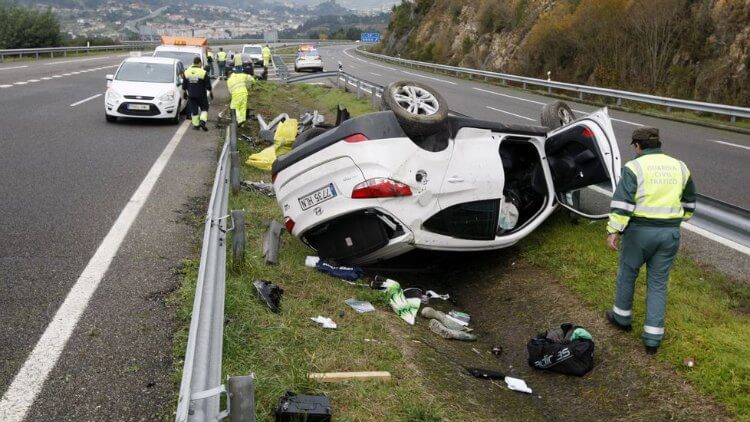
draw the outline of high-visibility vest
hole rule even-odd
[[[271,51],[269,47],[263,47],[262,52],[263,59],[267,61],[268,60],[270,60],[271,56]]]
[[[214,55],[212,51],[208,51],[207,53],[207,57],[210,59],[213,59]]]
[[[234,54],[234,65],[237,66],[242,66],[242,54],[238,52]]]
[[[248,74],[236,72],[231,75],[227,80],[227,86],[228,90],[233,97],[236,95],[247,95],[247,90],[248,86],[254,82],[254,78]]]
[[[220,62],[225,62],[227,57],[227,52],[223,51],[219,51],[217,54],[217,60]]]
[[[673,219],[682,218],[685,214],[681,200],[683,192],[690,176],[687,166],[681,161],[660,153],[643,155],[629,162],[624,165],[635,174],[637,181],[637,190],[635,196],[635,205],[632,216],[653,219]]]

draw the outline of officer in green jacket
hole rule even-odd
[[[608,321],[616,327],[627,331],[631,331],[632,307],[635,282],[641,268],[645,263],[647,268],[647,287],[646,316],[641,336],[648,354],[655,354],[664,336],[667,282],[672,265],[679,248],[681,223],[691,218],[694,212],[696,198],[695,187],[688,169],[683,162],[662,153],[658,128],[642,127],[633,131],[632,140],[638,158],[627,163],[622,170],[622,176],[614,194],[610,206],[611,210],[607,227],[609,248],[617,251],[619,239],[620,259],[616,282],[615,305],[606,314]]]

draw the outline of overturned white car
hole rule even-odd
[[[521,126],[478,120],[450,113],[444,99],[430,87],[414,82],[404,81],[390,84],[384,91],[383,102],[387,110],[341,121],[331,128],[316,127],[300,133],[291,152],[278,158],[273,165],[273,185],[289,232],[314,248],[322,258],[342,263],[365,265],[394,257],[414,249],[453,251],[475,251],[504,248],[513,245],[537,228],[560,204],[589,218],[604,218],[606,213],[595,215],[582,213],[570,199],[572,193],[588,186],[605,183],[614,186],[619,175],[621,163],[617,144],[606,108],[575,120],[569,106],[559,101],[545,106],[542,112],[542,126]]]

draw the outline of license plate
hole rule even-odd
[[[150,106],[145,104],[128,104],[128,109],[133,110],[139,110],[146,111],[150,110]]]
[[[298,198],[299,203],[303,211],[308,209],[323,202],[335,197],[337,194],[333,184],[330,184],[313,192],[305,196]]]

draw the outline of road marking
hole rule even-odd
[[[394,71],[397,69],[390,67],[367,61],[360,58],[356,57],[353,56],[348,53],[349,50],[345,50],[343,51],[345,55],[355,60],[372,65]]]
[[[15,82],[14,85],[25,85],[29,82],[23,81],[19,82]]]
[[[56,65],[69,63],[84,62],[86,61],[101,60],[113,57],[111,56],[105,56],[101,57],[92,58],[84,59],[76,59],[64,61],[58,61],[50,63],[46,63],[44,64],[48,66],[52,65]]]
[[[18,66],[10,67],[0,68],[0,71],[4,70],[8,70],[24,68],[28,67],[28,65],[24,65],[22,66]]]
[[[721,144],[745,149],[750,150],[750,146],[740,145],[728,142],[718,140],[714,140],[710,139],[709,141]]]
[[[637,123],[624,120],[610,117],[611,120],[614,121],[620,122],[639,127],[643,127],[645,125]]]
[[[81,73],[80,71],[75,71],[77,72],[71,72],[72,75],[77,75]]]
[[[433,77],[426,76],[415,73],[410,72],[403,70],[401,70],[401,72],[414,76],[421,77],[427,79],[438,81],[454,85],[456,85],[456,83],[442,79]]]
[[[62,76],[71,76],[71,73],[63,73]]]
[[[63,76],[61,75],[53,75],[52,78],[60,78]]]
[[[77,102],[70,104],[70,107],[74,107],[84,103],[91,100],[99,97],[103,95],[100,93],[87,98]]]
[[[529,118],[525,116],[520,115],[506,111],[489,106],[486,106],[486,108],[499,112],[507,114],[524,119],[531,121],[535,121],[535,119]]]
[[[38,79],[31,79],[27,81],[30,83],[33,83],[41,81]]]
[[[480,88],[473,87],[472,89],[479,91],[496,95],[509,98],[515,99],[532,103],[542,105],[546,104],[545,103],[537,101],[519,97],[509,95],[496,92],[493,91]]]
[[[746,255],[750,255],[750,248],[741,244],[710,232],[689,222],[683,222],[680,227],[721,244]],[[611,197],[613,194],[609,191],[598,186],[589,186],[588,188],[598,193]]]
[[[53,78],[51,77],[43,77],[40,79],[45,80],[50,80]]]
[[[377,73],[371,72],[369,73],[372,75],[382,77],[382,75]]]
[[[10,84],[6,84],[4,85],[0,85],[0,88],[8,88],[14,86]]]
[[[50,372],[56,364],[65,346],[94,293],[97,289],[130,229],[171,157],[189,126],[189,122],[185,121],[179,128],[162,152],[124,208],[70,291],[11,384],[0,400],[0,420],[7,422],[22,422],[34,402]]]

